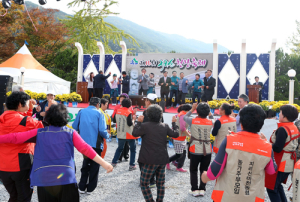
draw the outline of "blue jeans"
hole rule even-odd
[[[128,140],[124,139],[118,139],[118,147],[115,153],[114,157],[112,161],[112,163],[116,164],[122,152],[126,141],[129,143],[130,151],[130,163],[129,161],[130,166],[135,166],[136,147],[135,139],[131,140],[127,139]]]
[[[111,91],[112,103],[116,104],[117,102],[116,98],[118,97],[118,89],[111,89]]]
[[[198,104],[200,102],[201,94],[201,92],[193,92],[192,99],[194,104],[195,103],[195,99],[197,96]]]
[[[177,104],[178,94],[178,90],[170,90],[170,103],[169,101],[171,107],[172,105],[172,100],[174,93],[175,95],[175,99],[173,105],[175,108]]]
[[[271,201],[272,202],[287,202],[287,201],[283,187],[281,183],[283,183],[290,173],[278,172],[275,184],[274,190],[268,189],[267,190],[268,195]]]

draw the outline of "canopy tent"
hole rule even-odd
[[[15,55],[6,61],[0,64],[0,71],[6,72],[13,77],[14,83],[21,84],[21,73],[20,68],[25,66],[26,70],[24,76],[24,90],[30,90],[34,92],[40,93],[42,92],[46,93],[47,91],[52,90],[57,94],[70,93],[70,82],[62,79],[53,74],[39,63],[32,55],[25,44],[24,44]]]

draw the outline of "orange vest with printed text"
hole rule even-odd
[[[117,128],[117,137],[120,139],[137,139],[136,137],[132,136],[133,126],[128,126],[127,123],[127,117],[132,113],[128,108],[124,107],[123,107],[119,109],[118,109],[115,116],[116,116],[116,122],[118,127]]]

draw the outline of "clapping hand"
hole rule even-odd
[[[188,84],[188,80],[186,80],[186,84]]]
[[[144,118],[143,114],[142,116],[141,114],[138,118],[138,122],[143,122]]]
[[[172,122],[176,122],[176,117],[175,114],[172,118]]]
[[[198,105],[198,103],[193,103],[191,111],[193,111],[191,112],[195,111]]]
[[[170,83],[173,85],[175,85],[175,83],[173,82]]]

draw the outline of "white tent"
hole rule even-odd
[[[21,73],[20,68],[25,66],[26,70],[24,76],[24,90],[30,90],[34,92],[40,93],[42,92],[46,93],[47,91],[52,90],[57,94],[70,93],[70,82],[62,79],[53,74],[40,64],[32,55],[25,44],[24,44],[18,52],[12,57],[6,61],[0,64],[0,71],[6,72],[14,78],[14,83],[21,84]]]

